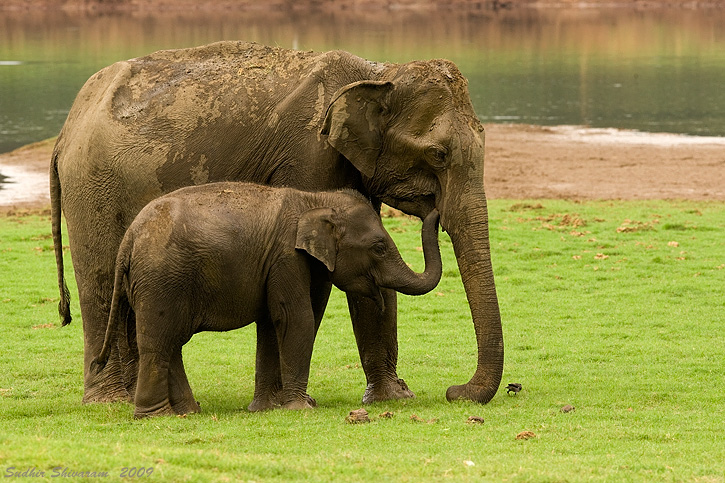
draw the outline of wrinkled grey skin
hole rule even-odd
[[[426,264],[425,273],[417,274],[407,266],[369,201],[355,191],[316,193],[244,183],[223,182],[183,188],[152,201],[140,212],[123,237],[116,262],[114,294],[103,348],[91,367],[95,373],[107,364],[117,334],[128,329],[119,325],[129,306],[135,315],[139,360],[138,380],[135,395],[135,417],[193,413],[200,410],[189,385],[182,362],[182,346],[198,331],[228,331],[256,322],[267,337],[258,339],[257,380],[280,379],[281,386],[257,387],[249,410],[312,408],[316,403],[306,392],[314,339],[326,306],[331,283],[344,291],[371,298],[384,311],[381,287],[419,296],[432,290],[440,280],[442,268],[437,239],[438,213],[434,210],[423,223],[423,245]]]
[[[271,185],[286,185],[308,190],[350,188],[361,192],[377,206],[382,202],[422,218],[437,207],[442,228],[450,234],[470,306],[478,347],[478,366],[469,383],[448,388],[447,399],[468,398],[485,404],[497,392],[503,369],[503,336],[490,256],[486,199],[483,186],[484,130],[473,110],[465,79],[453,63],[443,60],[419,61],[402,64],[379,64],[339,51],[323,53],[293,51],[240,42],[223,42],[197,48],[162,52],[108,66],[89,79],[77,97],[55,147],[50,170],[53,231],[61,296],[60,310],[64,324],[70,321],[69,299],[62,266],[61,208],[66,217],[84,327],[85,402],[124,399],[133,388],[136,358],[131,345],[122,340],[100,375],[87,371],[93,356],[100,351],[110,308],[115,255],[127,226],[146,203],[179,187],[225,180],[253,181]],[[351,295],[347,299],[367,384],[364,402],[414,396],[397,374],[397,312],[395,291],[384,289],[385,310],[381,312],[369,298]]]

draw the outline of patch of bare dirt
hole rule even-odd
[[[600,199],[664,199],[725,200],[725,140],[721,138],[707,138],[666,134],[648,134],[631,131],[607,130],[494,124],[486,126],[485,186],[488,197],[494,199],[573,199],[577,200]]]

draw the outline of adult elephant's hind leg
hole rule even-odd
[[[170,403],[174,412],[180,415],[198,413],[201,409],[194,397],[184,368],[181,348],[173,353],[170,361],[169,374],[169,385]]]
[[[393,399],[401,399],[415,397],[414,393],[410,390],[404,380],[399,378],[396,371],[398,350],[397,337],[397,294],[394,290],[386,289],[381,289],[386,309],[382,312],[371,298],[351,294],[347,296],[350,313],[363,369],[366,375],[367,385],[363,398],[363,403],[368,403]]]
[[[115,249],[111,250],[104,246],[97,240],[86,243],[74,243],[75,238],[71,237],[70,243],[76,279],[79,292],[79,302],[83,324],[84,346],[84,403],[127,401],[131,399],[124,378],[124,367],[118,345],[114,345],[107,364],[99,374],[89,370],[90,364],[101,351],[105,336],[113,291]],[[126,337],[125,331],[118,337]]]

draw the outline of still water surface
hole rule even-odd
[[[0,12],[0,152],[57,135],[77,92],[89,76],[108,64],[161,49],[188,47],[220,40],[249,40],[288,48],[318,50],[343,49],[372,60],[395,62],[440,57],[454,60],[468,79],[474,107],[483,122],[510,122],[548,125],[569,124],[719,136],[725,136],[725,10],[658,10],[594,9],[535,11],[526,9],[507,11],[413,13],[397,11],[326,14],[315,13],[205,12],[157,15],[104,15]]]

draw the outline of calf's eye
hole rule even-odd
[[[375,256],[381,257],[385,255],[387,250],[387,244],[383,241],[377,241],[379,242],[375,242],[371,248],[371,249]]]

